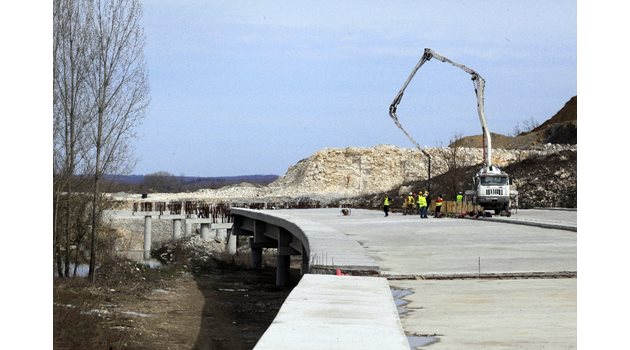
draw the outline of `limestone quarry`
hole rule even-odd
[[[379,145],[371,148],[350,147],[346,148],[328,148],[321,150],[291,166],[284,175],[265,187],[259,187],[246,183],[214,189],[206,189],[191,193],[171,193],[151,194],[149,200],[154,201],[187,200],[204,200],[210,202],[241,202],[245,203],[293,201],[300,198],[319,201],[324,205],[341,199],[364,196],[398,190],[402,185],[427,179],[427,159],[419,150],[388,145]],[[525,150],[515,150],[497,149],[493,151],[493,164],[503,167],[529,159],[541,159],[560,152],[577,152],[577,146],[548,144]],[[454,149],[444,148],[430,148],[426,150],[432,157],[432,177],[438,177],[449,169],[447,163],[455,150],[460,168],[482,163],[482,149],[458,147]],[[113,196],[120,200],[138,200],[140,196],[120,193]]]
[[[209,202],[251,203],[300,202],[316,201],[322,205],[335,205],[343,201],[348,204],[367,207],[378,207],[381,194],[386,193],[394,197],[407,190],[419,190],[426,185],[428,174],[428,159],[419,149],[398,147],[391,145],[378,145],[371,147],[325,148],[289,167],[285,174],[267,186],[261,186],[245,183],[214,189],[205,189],[190,193],[152,193],[147,200],[154,201],[187,200],[199,200]],[[492,133],[492,164],[501,168],[513,178],[515,188],[519,190],[520,204],[526,207],[543,206],[558,206],[577,207],[577,96],[574,96],[553,116],[536,128],[512,137]],[[464,191],[472,185],[470,180],[483,161],[481,135],[462,137],[447,147],[424,149],[431,157],[431,181],[440,193],[451,194],[456,191]],[[115,199],[128,202],[139,201],[141,195],[135,194],[118,193],[112,195]]]

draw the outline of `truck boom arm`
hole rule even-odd
[[[482,127],[483,139],[483,157],[485,168],[488,169],[491,167],[491,139],[484,113],[484,94],[485,80],[475,71],[462,64],[453,61],[443,56],[428,48],[425,48],[424,53],[420,60],[416,65],[392,102],[389,108],[389,114],[395,123],[419,150],[428,156],[428,154],[409,134],[402,126],[396,114],[397,106],[401,101],[405,90],[417,72],[422,66],[426,62],[433,58],[445,63],[449,63],[454,66],[463,70],[467,73],[471,75],[477,99],[477,106],[479,119]]]

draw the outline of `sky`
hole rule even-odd
[[[290,166],[324,148],[366,147],[387,144],[410,148],[414,147],[388,116],[389,106],[426,47],[473,69],[486,79],[485,112],[490,132],[512,135],[516,124],[532,119],[543,123],[577,93],[577,1],[403,1],[143,1],[143,23],[146,39],[145,53],[149,75],[151,102],[133,145],[136,159],[135,175],[160,171],[189,176],[228,176],[252,174],[284,174]],[[450,65],[432,59],[422,67],[407,90],[397,112],[401,123],[420,144],[427,147],[446,146],[455,135],[481,134],[473,85],[468,74]]]

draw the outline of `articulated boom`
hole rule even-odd
[[[494,209],[496,213],[503,211],[509,212],[510,197],[509,180],[508,175],[492,164],[491,139],[484,112],[484,97],[485,79],[474,70],[462,64],[453,61],[443,56],[428,48],[425,48],[424,53],[420,60],[416,65],[392,102],[389,108],[389,115],[397,126],[408,138],[429,160],[429,182],[430,180],[430,172],[431,158],[428,152],[420,146],[402,126],[396,114],[397,108],[402,99],[405,90],[419,69],[428,61],[434,58],[442,62],[448,63],[463,70],[467,73],[471,75],[477,99],[477,106],[478,116],[481,124],[483,137],[483,168],[479,171],[474,179],[475,189],[472,194],[475,202],[479,204],[486,209]]]
[[[477,107],[479,119],[482,127],[483,139],[483,158],[485,168],[491,168],[491,140],[484,112],[484,95],[485,81],[482,76],[472,69],[464,65],[453,61],[443,56],[428,48],[425,48],[423,56],[414,68],[394,99],[390,106],[389,111],[390,116],[396,124],[411,141],[414,145],[426,155],[428,153],[421,148],[419,144],[410,136],[400,123],[396,114],[397,106],[401,101],[405,90],[417,72],[422,66],[426,62],[434,58],[442,62],[449,63],[454,66],[463,70],[467,73],[471,75],[474,86],[477,99]]]

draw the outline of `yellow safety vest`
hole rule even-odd
[[[456,198],[457,203],[458,202],[462,202],[463,196],[459,194],[458,194]]]
[[[436,206],[442,206],[442,204],[443,200],[439,199],[437,200],[436,201]]]
[[[407,198],[407,203],[413,205],[415,202],[413,196],[409,195]]]
[[[389,199],[387,196],[384,200],[384,204],[385,206],[389,206],[390,205],[389,200]]]
[[[425,197],[423,196],[419,196],[418,199],[418,203],[420,207],[425,207],[427,206],[427,202]]]

